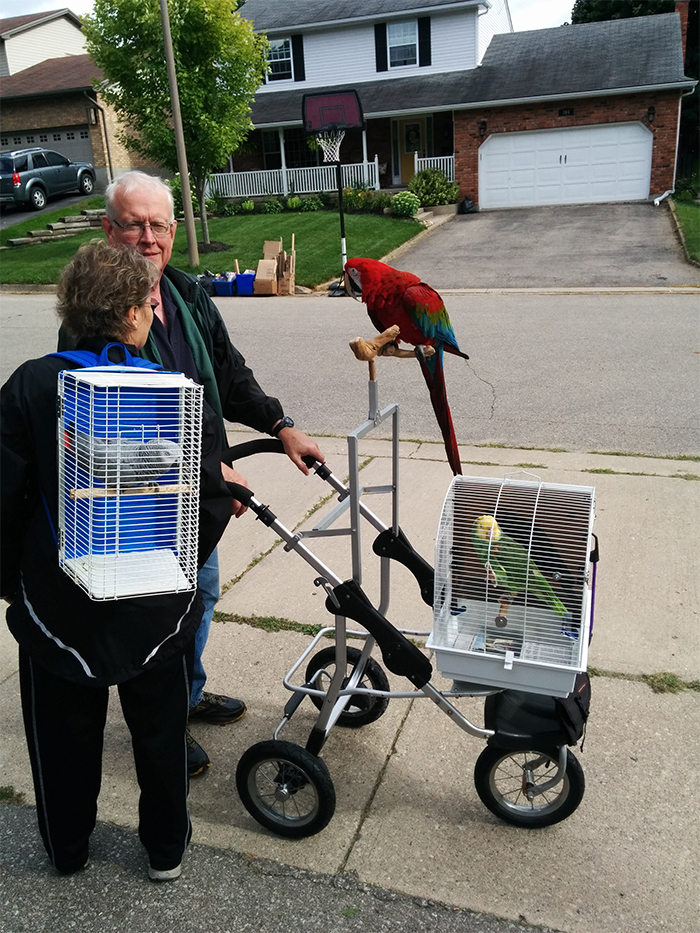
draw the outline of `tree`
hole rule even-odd
[[[209,174],[223,164],[251,130],[250,105],[267,72],[267,40],[254,34],[251,22],[237,14],[238,0],[168,0],[168,5],[189,170],[199,205],[204,245],[210,244],[204,193]],[[82,19],[87,48],[94,63],[103,70],[105,79],[98,88],[102,97],[116,110],[121,126],[118,136],[127,148],[175,173],[178,167],[163,39],[159,0],[95,0],[93,14]]]
[[[575,0],[572,12],[572,24],[577,24],[673,12],[675,8],[675,0]],[[699,105],[699,87],[697,86],[692,94],[683,98],[682,104],[679,146],[679,170],[681,177],[690,175],[697,172],[698,154],[698,128],[700,120]],[[698,21],[699,0],[690,0],[688,11],[688,24],[686,44],[685,75],[697,79],[700,75],[699,57],[700,33]]]
[[[578,24],[634,17],[639,16],[673,12],[675,7],[675,0],[575,0],[572,12],[572,24]]]

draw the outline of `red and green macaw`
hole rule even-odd
[[[366,258],[353,258],[345,264],[346,280],[350,289],[360,289],[370,320],[381,333],[396,323],[400,329],[400,340],[418,347],[431,346],[436,350],[432,356],[417,354],[444,441],[448,460],[454,474],[462,473],[456,438],[446,394],[443,365],[443,350],[468,360],[468,355],[460,351],[443,300],[436,291],[413,274],[395,269],[381,262]]]

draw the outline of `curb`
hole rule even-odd
[[[700,262],[697,261],[690,256],[688,251],[684,233],[677,215],[675,203],[669,199],[668,203],[670,212],[673,220],[678,238],[683,249],[685,258],[687,262],[697,267],[700,267]]]

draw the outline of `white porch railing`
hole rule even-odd
[[[243,172],[214,174],[210,176],[206,194],[229,198],[318,193],[337,190],[336,169],[335,165],[330,164],[303,168],[267,170]],[[379,167],[377,155],[373,161],[341,165],[343,187],[356,187],[364,185],[369,188],[379,189]]]
[[[454,156],[435,157],[427,158],[419,158],[416,152],[414,156],[415,173],[423,169],[434,168],[438,169],[444,173],[449,182],[455,181]]]

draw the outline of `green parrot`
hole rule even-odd
[[[502,531],[493,515],[485,514],[478,517],[472,525],[470,537],[473,548],[486,569],[489,578],[492,584],[507,591],[501,598],[499,613],[495,621],[498,627],[504,627],[507,623],[507,614],[508,608],[518,594],[526,590],[538,598],[559,616],[564,616],[567,610],[533,560],[529,558],[526,548]]]

